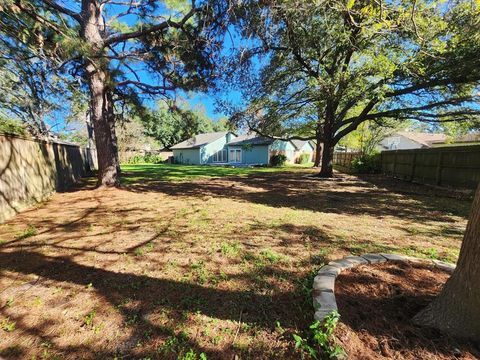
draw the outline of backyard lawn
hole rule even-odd
[[[312,321],[313,313],[310,296],[313,273],[325,262],[345,255],[372,252],[393,252],[454,262],[457,257],[471,201],[424,187],[375,176],[363,178],[338,173],[334,180],[320,180],[308,177],[314,171],[305,167],[240,169],[199,166],[148,165],[125,165],[122,189],[94,189],[91,181],[69,192],[56,194],[47,202],[20,214],[0,227],[0,356],[10,359],[77,359],[81,358],[201,359],[201,352],[209,359],[299,359],[291,334],[304,331]]]

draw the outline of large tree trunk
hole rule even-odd
[[[106,73],[98,70],[91,75],[90,85],[92,98],[91,100],[92,114],[92,119],[95,131],[94,131],[98,160],[98,186],[117,186],[119,183],[119,162],[115,131],[115,121],[112,101],[105,84]]]
[[[108,70],[109,66],[108,60],[103,55],[104,49],[104,45],[102,36],[104,27],[104,23],[102,15],[103,7],[98,0],[82,0],[82,29],[81,34],[84,39],[90,46],[92,53],[96,53],[99,56],[88,56],[86,67],[87,81],[89,85],[91,100],[91,119],[93,123],[98,160],[98,186],[115,186],[119,184],[119,168],[118,152],[115,131],[115,118],[113,108],[111,81]]]
[[[334,148],[331,144],[330,146],[330,141],[325,140],[321,157],[321,168],[318,177],[330,178],[333,177],[333,152]]]
[[[445,285],[442,291],[427,308],[417,314],[414,320],[417,324],[436,328],[453,335],[465,337],[480,341],[480,185],[478,186],[461,248],[459,258],[456,269]]]
[[[314,167],[319,167],[320,165],[322,149],[322,145],[319,138],[317,136],[316,142],[314,160]]]
[[[332,126],[333,122],[333,116],[327,108],[325,120],[322,133],[323,135],[323,148],[321,158],[321,170],[317,176],[320,177],[329,178],[333,177],[333,155],[334,147]]]

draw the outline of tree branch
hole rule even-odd
[[[189,19],[193,17],[198,10],[197,8],[192,8],[182,19],[180,22],[176,22],[169,19],[161,23],[139,30],[131,32],[125,33],[115,34],[110,36],[105,40],[104,45],[108,46],[131,39],[142,37],[149,34],[156,32],[162,31],[170,27],[181,29],[186,23]]]
[[[71,17],[77,21],[77,22],[81,22],[82,18],[80,14],[69,9],[58,4],[53,0],[39,0],[42,2],[46,5],[62,13]]]

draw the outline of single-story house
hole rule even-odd
[[[309,154],[309,161],[314,161],[315,149],[315,144],[313,141],[295,140],[291,140],[291,142],[294,146],[295,147],[294,156],[294,162],[298,162],[301,155],[307,153],[305,154]]]
[[[380,151],[385,150],[402,150],[422,148],[429,148],[434,146],[438,143],[442,143],[446,141],[447,137],[445,134],[426,133],[403,131],[399,131],[387,137],[381,141],[378,147]]]
[[[286,154],[288,162],[294,162],[295,146],[289,141],[277,140],[252,134],[236,136],[233,132],[215,132],[213,133],[200,134],[193,137],[171,147],[175,163],[190,164],[226,164],[249,165],[265,165],[269,164],[271,156],[278,154]]]

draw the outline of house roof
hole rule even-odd
[[[258,134],[249,134],[245,135],[241,135],[233,139],[227,144],[230,145],[242,146],[245,145],[269,145],[273,143],[274,139],[257,135]]]
[[[444,134],[425,133],[415,132],[401,131],[397,133],[397,134],[405,137],[426,147],[431,147],[433,143],[445,142],[447,138],[448,137]]]
[[[467,134],[454,139],[453,142],[454,143],[473,142],[479,142],[480,140],[480,132],[475,132],[473,133]]]
[[[172,149],[190,149],[199,148],[210,143],[219,139],[227,135],[229,131],[224,131],[222,132],[215,132],[209,133],[199,134],[175,145],[170,148]]]
[[[297,150],[301,150],[307,143],[311,145],[311,147],[315,148],[315,143],[314,145],[313,141],[301,140],[291,140],[291,142]]]

